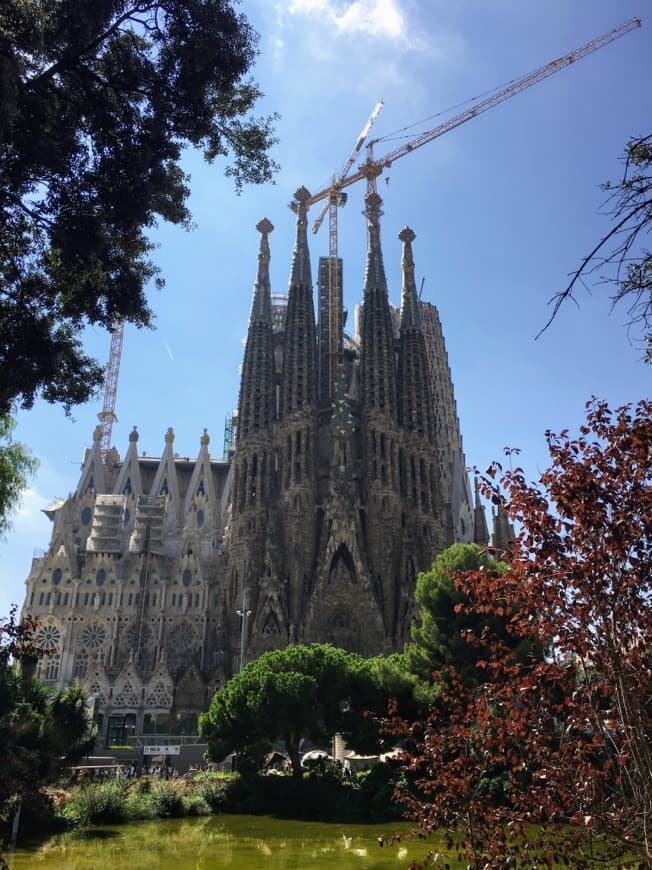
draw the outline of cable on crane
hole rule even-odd
[[[471,104],[508,87],[522,78],[517,76],[501,84],[495,86],[479,94],[450,106],[422,119],[395,130],[385,135],[372,140],[373,144],[384,142],[398,141],[411,137],[403,131],[413,130],[414,128],[422,125],[431,120],[449,115],[458,109]]]

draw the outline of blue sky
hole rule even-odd
[[[384,198],[383,247],[392,301],[400,295],[400,229],[408,223],[418,234],[414,244],[417,280],[425,279],[423,298],[438,305],[445,333],[468,464],[484,467],[508,445],[522,448],[521,463],[532,479],[548,464],[543,431],[578,427],[586,401],[595,393],[615,405],[649,396],[651,369],[640,362],[641,351],[628,341],[623,307],[612,312],[604,287],[579,295],[580,309],[568,305],[540,340],[533,339],[548,317],[548,300],[608,227],[600,183],[620,174],[623,147],[629,137],[649,133],[652,114],[652,19],[643,0],[269,0],[249,0],[240,6],[260,33],[260,56],[254,74],[266,94],[260,111],[279,111],[277,158],[282,167],[273,186],[247,189],[237,198],[219,163],[207,167],[198,154],[187,153],[184,166],[191,175],[191,207],[197,227],[190,233],[164,225],[153,233],[166,288],[149,294],[156,317],[156,331],[126,329],[113,440],[123,456],[133,424],[139,425],[141,450],[160,456],[167,426],[176,429],[175,448],[181,456],[197,456],[203,426],[209,429],[213,456],[221,456],[225,418],[237,404],[238,376],[256,266],[258,220],[265,215],[274,223],[271,272],[274,292],[286,292],[295,225],[287,204],[298,185],[319,190],[345,160],[378,97],[386,102],[373,133],[382,137],[497,86],[575,48],[635,15],[644,19],[641,28],[396,163],[378,188]],[[100,399],[66,417],[61,409],[40,403],[20,417],[16,436],[30,446],[41,464],[5,541],[0,543],[0,614],[7,614],[11,602],[22,603],[24,584],[34,549],[47,547],[51,526],[40,509],[76,487],[83,448],[90,444]],[[362,185],[355,186],[340,216],[340,251],[344,258],[345,302],[351,313],[361,294],[365,253]],[[91,329],[87,348],[103,359],[108,358],[109,335]],[[328,252],[325,228],[311,240],[314,277],[318,257]],[[415,133],[442,120],[436,118],[414,129]]]

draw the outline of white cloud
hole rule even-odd
[[[28,488],[22,493],[19,505],[14,514],[23,521],[35,517],[40,517],[40,511],[48,504],[47,499],[34,489]]]
[[[362,35],[375,39],[385,39],[397,41],[405,44],[409,43],[407,20],[400,7],[398,0],[350,0],[350,2],[334,2],[334,0],[291,0],[288,11],[295,15],[312,15],[333,26],[340,34],[355,35]]]

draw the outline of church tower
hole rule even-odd
[[[127,728],[140,735],[160,733],[161,723],[191,731],[214,690],[247,662],[268,650],[293,643],[328,642],[366,656],[400,650],[410,633],[416,578],[450,542],[475,540],[485,546],[489,535],[481,504],[472,505],[449,366],[437,308],[418,299],[411,228],[402,229],[402,288],[399,314],[390,304],[380,235],[381,197],[374,191],[365,198],[367,249],[359,331],[349,337],[337,321],[336,343],[329,331],[334,324],[320,312],[320,331],[316,330],[307,224],[310,193],[303,186],[294,195],[296,231],[287,298],[272,295],[270,237],[274,227],[266,217],[258,223],[258,259],[242,367],[236,447],[222,459],[211,458],[209,434],[204,428],[196,460],[178,456],[173,427],[167,429],[159,458],[138,452],[141,435],[134,426],[124,459],[114,450],[102,456],[99,429],[83,461],[78,489],[46,510],[54,526],[48,552],[34,559],[28,578],[24,611],[40,619],[37,641],[48,654],[39,664],[39,674],[53,688],[79,678],[90,690],[107,739],[121,744]],[[494,547],[505,547],[514,534],[502,510],[494,518]],[[332,346],[337,346],[337,364],[329,368],[327,390],[318,386],[320,366],[333,359]]]
[[[256,592],[251,579],[262,576],[269,501],[275,497],[277,456],[270,435],[276,416],[276,384],[273,343],[269,237],[274,228],[270,220],[264,219],[257,224],[257,230],[261,234],[256,277],[242,368],[238,420],[238,440],[232,468],[233,484],[231,510],[230,549],[230,581],[224,595],[225,616],[233,638],[237,638],[238,624],[236,612],[244,600],[245,593]]]

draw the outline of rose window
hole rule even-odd
[[[183,650],[187,650],[195,644],[196,640],[196,636],[191,624],[184,622],[175,626],[170,635],[170,646],[176,649]]]
[[[62,633],[58,626],[53,624],[47,624],[41,626],[36,633],[35,640],[37,646],[42,650],[46,652],[52,652],[61,646],[62,638]]]
[[[95,623],[84,628],[81,635],[82,644],[90,649],[97,649],[105,643],[107,635],[106,634],[106,629],[101,624]]]
[[[127,650],[133,649],[135,651],[139,645],[139,639],[138,624],[131,624],[127,631]],[[148,646],[152,640],[152,631],[149,625],[145,623],[141,625],[140,634],[140,647],[141,649]]]

